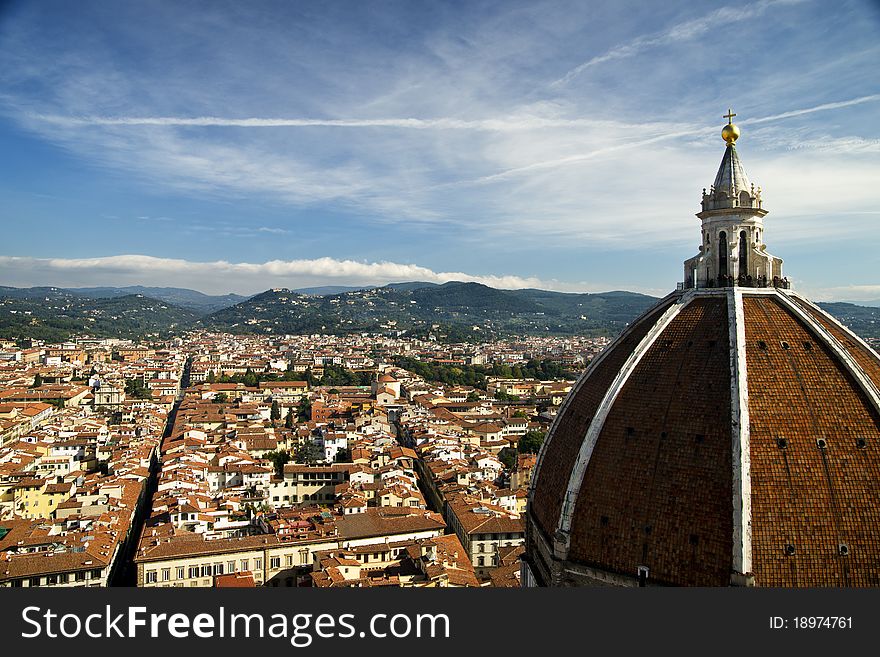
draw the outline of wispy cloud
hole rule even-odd
[[[872,102],[880,101],[880,94],[872,94],[851,99],[820,104],[812,107],[788,111],[763,117],[751,119],[747,119],[739,122],[743,125],[752,124],[758,124],[802,116],[825,111],[845,108]]]
[[[447,117],[435,118],[361,118],[339,119],[287,118],[167,117],[146,117],[67,116],[57,115],[32,114],[32,120],[69,127],[110,126],[216,127],[269,128],[289,127],[294,128],[322,127],[327,128],[385,128],[427,130],[471,130],[504,132],[534,130],[549,128],[635,128],[635,125],[613,121],[584,118],[561,118],[526,115],[479,119],[464,119]]]
[[[704,35],[711,30],[756,18],[775,5],[790,5],[797,4],[806,0],[762,0],[748,5],[723,7],[701,17],[676,24],[664,31],[640,36],[624,44],[620,44],[609,50],[588,60],[567,72],[564,76],[552,82],[551,86],[557,87],[566,84],[584,72],[591,68],[609,61],[631,57],[651,48],[695,39]]]
[[[718,126],[684,126],[669,130],[667,126],[654,131],[651,126],[645,125],[637,134],[654,133],[650,138],[635,139],[585,152],[556,159],[534,162],[470,180],[458,180],[439,187],[454,187],[468,185],[478,185],[498,181],[544,169],[549,169],[568,166],[624,151],[647,146],[660,142],[687,137],[707,136],[718,132]],[[871,102],[880,101],[880,93],[837,102],[827,103],[815,106],[742,121],[742,125],[768,123],[810,114],[849,107]],[[875,140],[851,140],[826,140],[825,150],[839,152],[874,152]]]

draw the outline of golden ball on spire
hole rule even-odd
[[[733,145],[740,135],[740,130],[736,125],[732,123],[728,123],[722,130],[722,137],[728,145]]]

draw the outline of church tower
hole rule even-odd
[[[782,259],[769,254],[763,241],[763,218],[767,213],[762,204],[760,187],[756,188],[744,171],[735,144],[740,134],[739,128],[731,122],[735,114],[729,110],[725,118],[730,122],[722,129],[722,136],[727,146],[715,179],[708,192],[703,188],[701,212],[696,215],[702,222],[701,232],[702,240],[698,255],[684,262],[684,288],[728,287],[734,285],[753,287],[788,287],[782,273]]]
[[[880,355],[840,322],[789,287],[779,259],[767,253],[763,241],[763,210],[760,193],[746,177],[735,146],[740,131],[730,122],[722,131],[727,147],[712,188],[702,197],[700,254],[686,262],[684,283],[635,320],[589,365],[562,404],[541,448],[531,480],[526,518],[526,542],[521,579],[525,586],[658,586],[880,587]]]

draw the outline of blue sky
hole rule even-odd
[[[723,152],[721,116],[732,106],[743,134],[737,146],[750,178],[763,187],[767,249],[782,258],[796,286],[817,299],[880,300],[880,138],[880,3],[866,1],[760,0],[753,2],[201,2],[47,2],[0,3],[0,285],[175,285],[215,293],[249,293],[276,286],[371,284],[407,280],[476,280],[500,287],[541,287],[566,291],[627,289],[662,295],[680,281],[682,261],[697,252],[700,190],[712,182]]]

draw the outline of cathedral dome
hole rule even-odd
[[[699,286],[699,274],[638,318],[588,367],[563,404],[540,452],[529,495],[525,581],[539,585],[880,586],[880,357],[857,336],[778,279],[776,284],[733,276],[710,287]],[[717,216],[702,216],[704,230]],[[755,225],[755,216],[737,219]]]

